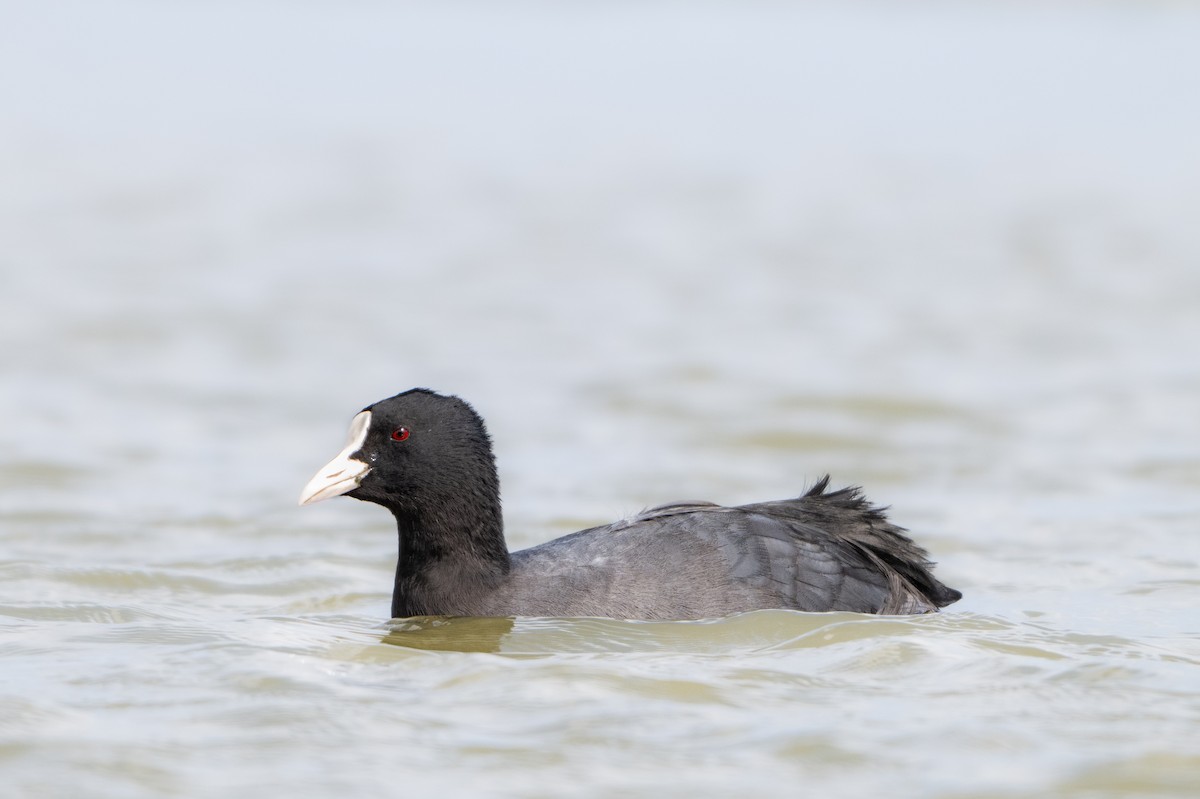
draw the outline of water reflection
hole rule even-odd
[[[420,650],[495,653],[501,652],[501,641],[513,630],[515,618],[465,617],[435,617],[416,617],[393,621],[388,632],[382,639],[380,643]]]
[[[882,617],[847,612],[811,613],[787,610],[761,610],[718,619],[675,621],[654,621],[599,618],[505,617],[416,617],[391,621],[381,643],[418,650],[498,653],[523,656],[607,653],[662,653],[729,654],[764,652],[782,648],[821,647],[847,640],[908,633],[922,626],[903,617]]]

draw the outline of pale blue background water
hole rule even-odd
[[[0,756],[8,789],[25,796],[399,795],[575,796],[888,795],[918,797],[1191,796],[1200,782],[1198,636],[1200,437],[1200,9],[1190,3],[153,3],[4,3],[0,39],[0,625]],[[499,452],[511,545],[518,548],[672,498],[751,501],[793,494],[828,469],[836,482],[860,482],[929,548],[965,599],[940,617],[898,620],[765,612],[703,625],[537,620],[386,629],[395,535],[380,509],[347,501],[296,509],[298,489],[341,443],[347,421],[363,405],[416,384],[463,394],[488,418]]]

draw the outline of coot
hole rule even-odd
[[[418,387],[367,407],[353,418],[347,446],[306,485],[299,500],[302,506],[342,494],[381,505],[395,515],[399,536],[399,553],[391,611],[394,618],[427,615],[474,616],[597,616],[631,619],[699,619],[765,608],[893,614],[927,613],[958,600],[962,594],[934,579],[926,552],[886,519],[883,511],[868,504],[856,487],[829,491],[827,475],[799,498],[730,507],[700,502],[663,505],[608,525],[578,532],[511,554],[504,540],[499,484],[491,444],[483,421],[466,401]]]

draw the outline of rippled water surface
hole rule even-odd
[[[6,795],[116,797],[340,796],[611,796],[1194,797],[1200,782],[1200,151],[1200,9],[1189,3],[513,3],[165,3],[106,1],[9,7],[0,41],[0,657],[0,754]],[[387,619],[396,536],[383,510],[344,499],[297,509],[298,489],[341,445],[348,420],[363,405],[417,384],[464,395],[487,417],[499,454],[510,545],[520,548],[671,499],[752,502],[794,494],[828,470],[836,483],[860,483],[927,547],[963,600],[935,617],[893,618],[763,611],[727,619],[672,623],[587,619]]]

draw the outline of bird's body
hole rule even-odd
[[[356,417],[348,447],[305,488],[302,504],[342,493],[386,506],[398,520],[399,554],[391,615],[528,616],[598,616],[638,619],[697,619],[767,608],[897,614],[932,612],[962,596],[933,578],[925,552],[852,489],[827,492],[827,477],[798,498],[733,507],[704,503],[667,504],[615,523],[578,532],[511,554],[505,546],[494,462],[483,422],[464,401],[417,389],[377,403]]]

